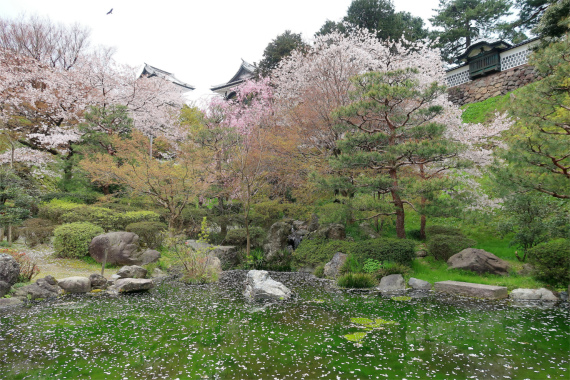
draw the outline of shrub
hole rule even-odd
[[[89,204],[97,203],[97,199],[102,195],[97,193],[82,193],[74,192],[70,193],[64,192],[52,192],[46,194],[41,197],[42,201],[47,202],[54,200],[61,200],[69,202]]]
[[[411,270],[408,266],[398,263],[388,262],[384,262],[375,274],[376,278],[379,279],[386,276],[394,274],[400,274],[404,275],[408,274]]]
[[[438,225],[434,225],[430,226],[426,226],[426,235],[429,240],[430,236],[437,235],[451,235],[464,236],[463,234],[458,228]]]
[[[95,236],[102,234],[105,231],[100,227],[88,222],[79,222],[77,223],[65,224],[56,228],[54,232],[55,238],[54,243],[55,257],[72,258],[80,258],[88,255],[88,248],[91,241]]]
[[[0,253],[8,254],[16,260],[20,266],[20,270],[19,275],[17,281],[19,283],[29,282],[35,276],[40,273],[40,269],[37,265],[34,259],[33,259],[25,253],[16,251],[11,249],[0,249]]]
[[[421,236],[421,232],[419,229],[415,229],[406,232],[406,236],[411,239],[416,240],[424,240]]]
[[[148,248],[155,249],[162,245],[164,237],[164,234],[167,229],[166,224],[158,222],[135,222],[137,223],[132,223],[126,226],[126,231],[135,233],[139,236],[141,244]]]
[[[120,212],[103,207],[91,206],[83,206],[66,213],[61,217],[61,221],[65,223],[72,223],[85,221],[102,227],[106,232],[111,231],[118,231],[125,230],[127,225],[140,222],[158,222],[159,218],[158,214],[152,211],[134,211]]]
[[[339,274],[354,273],[361,273],[363,269],[363,267],[359,262],[354,256],[355,255],[350,254],[345,261],[343,265],[339,269]]]
[[[369,274],[359,273],[348,273],[338,278],[337,283],[338,287],[349,288],[370,288],[375,286],[376,282],[373,276]]]
[[[39,206],[38,217],[43,219],[47,219],[57,224],[62,223],[62,216],[70,211],[84,206],[80,204],[68,201],[56,199],[52,199],[49,203],[45,203]]]
[[[119,221],[118,226],[119,229],[125,229],[127,225],[134,223],[147,222],[159,222],[160,215],[153,211],[126,211],[128,212],[118,214]]]
[[[349,255],[351,251],[351,243],[346,241],[332,240],[334,241],[328,241],[321,239],[313,239],[315,240],[304,239],[298,247],[293,253],[293,265],[298,268],[306,266],[317,266],[320,264],[324,264],[331,260],[336,252],[341,252]]]
[[[228,230],[225,240],[226,244],[233,245],[241,247],[245,247],[247,242],[247,237],[245,228],[239,228],[235,229]],[[250,227],[250,231],[251,247],[261,247],[263,243],[265,236],[265,232],[263,228],[257,227]]]
[[[373,273],[378,271],[382,267],[382,263],[376,260],[372,259],[366,259],[364,263],[363,269],[365,273]]]
[[[450,257],[466,248],[476,245],[476,241],[459,235],[447,235],[440,234],[429,237],[426,246],[428,251],[436,260],[447,261]]]
[[[570,281],[570,240],[566,239],[558,239],[548,242],[542,243],[528,250],[528,260],[535,268],[535,276],[540,280],[553,284],[567,285]]]
[[[323,278],[324,276],[324,266],[326,265],[320,264],[315,269],[313,273],[313,275],[319,278]]]
[[[40,244],[44,244],[48,243],[50,239],[53,234],[55,227],[52,221],[45,219],[38,218],[28,219],[29,220],[24,221],[23,225],[20,229],[21,234],[24,236],[26,245],[33,247]]]

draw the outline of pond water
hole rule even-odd
[[[568,302],[548,307],[537,305],[530,307],[513,305],[506,301],[488,301],[420,294],[399,301],[373,294],[356,294],[331,290],[318,284],[285,278],[278,278],[299,294],[294,302],[263,307],[244,303],[238,282],[199,287],[182,286],[165,282],[149,293],[123,296],[68,296],[50,303],[41,302],[24,309],[0,310],[0,379],[283,379],[547,379],[567,379],[570,375],[570,328]]]

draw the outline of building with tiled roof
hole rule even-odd
[[[236,86],[253,77],[255,70],[255,66],[247,62],[242,59],[240,67],[234,76],[227,82],[223,84],[213,86],[209,89],[214,92],[223,96],[226,98],[231,98],[235,93],[233,90]]]
[[[186,92],[195,90],[195,87],[176,78],[174,74],[157,68],[146,63],[140,76],[146,76],[150,78],[155,76],[169,81],[179,87],[182,92]]]

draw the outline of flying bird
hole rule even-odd
[[[110,11],[105,14],[108,15],[112,14],[113,10],[113,9],[112,7]]]

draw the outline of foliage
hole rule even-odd
[[[545,194],[537,193],[515,193],[505,197],[501,214],[502,218],[498,225],[499,232],[504,236],[508,233],[515,233],[510,244],[523,250],[524,254],[522,258],[516,257],[523,261],[525,261],[527,251],[538,244],[559,237],[569,236],[570,232],[570,226],[568,222],[570,219],[570,213],[569,204],[564,200],[553,198]]]
[[[268,44],[263,52],[263,56],[257,67],[260,76],[266,77],[271,74],[272,70],[276,68],[282,59],[290,55],[293,50],[304,51],[308,45],[303,40],[301,34],[293,33],[289,30],[286,30],[285,32],[279,35]]]
[[[324,276],[324,269],[325,265],[323,264],[319,264],[315,269],[313,273],[313,275],[319,278],[323,278]]]
[[[548,0],[549,5],[548,6],[542,15],[538,24],[533,32],[541,36],[541,37],[552,38],[562,37],[567,34],[570,27],[570,0]]]
[[[380,261],[372,259],[366,259],[364,263],[363,270],[366,273],[373,273],[377,271],[382,267],[382,263]]]
[[[429,237],[426,246],[428,253],[432,255],[436,260],[447,261],[450,257],[466,248],[472,247],[477,243],[473,240],[459,235],[448,235],[440,234]]]
[[[409,265],[415,256],[415,243],[409,240],[393,239],[373,239],[357,242],[352,242],[336,240],[327,241],[318,239],[312,240],[304,239],[299,246],[293,253],[293,263],[295,267],[314,266],[330,261],[336,252],[341,252],[354,257],[361,267],[365,263],[366,259],[373,259],[377,261],[391,261]]]
[[[106,232],[113,231],[120,231],[125,230],[126,226],[133,223],[144,222],[158,222],[159,218],[158,214],[152,211],[134,211],[120,212],[103,207],[93,206],[84,206],[73,209],[62,215],[60,219],[63,223],[71,223],[85,221],[102,227]]]
[[[8,254],[14,258],[19,265],[20,269],[17,281],[19,283],[23,283],[31,281],[31,279],[40,273],[40,269],[34,259],[27,254],[23,252],[18,252],[12,249],[0,249],[0,253]]]
[[[247,244],[247,234],[245,228],[229,229],[224,242],[228,245],[234,245],[240,247],[245,247]],[[250,233],[251,245],[253,248],[262,247],[263,242],[265,238],[265,230],[260,227],[250,227]]]
[[[11,228],[12,225],[16,225],[20,223],[31,216],[31,210],[35,204],[34,192],[28,183],[19,177],[12,169],[4,168],[0,168],[0,226]]]
[[[538,279],[552,284],[566,286],[570,281],[570,241],[567,239],[559,239],[540,244],[528,250],[528,257],[529,261],[534,267],[535,271],[535,275]]]
[[[427,227],[426,228],[426,232],[428,236],[439,235],[444,235],[463,236],[463,234],[458,227],[454,227],[439,225],[431,225]]]
[[[78,222],[76,223],[64,224],[58,227],[54,231],[55,238],[54,243],[54,256],[62,258],[81,258],[88,255],[89,245],[94,237],[104,233],[104,230],[100,227],[88,222]]]
[[[468,104],[462,107],[463,111],[461,116],[463,123],[483,123],[491,121],[495,117],[497,113],[505,111],[511,102],[511,93],[507,93],[508,94],[492,97],[482,101]],[[512,93],[516,95],[517,91]]]
[[[405,276],[411,272],[410,267],[399,263],[391,262],[383,262],[382,265],[374,275],[380,280],[383,277],[388,276],[394,274],[400,274]]]
[[[135,233],[139,236],[139,240],[144,247],[151,249],[155,249],[162,245],[167,227],[164,223],[159,222],[155,221],[146,221],[142,222],[137,222],[128,224],[125,229],[126,231]]]
[[[495,183],[502,184],[511,191],[535,190],[562,199],[570,199],[570,147],[570,83],[567,79],[570,75],[570,37],[554,42],[532,54],[529,62],[543,79],[521,88],[517,93],[515,102],[511,103],[511,112],[517,121],[507,133],[506,138],[507,147],[498,156],[505,161],[497,164],[492,171]]]
[[[41,196],[42,202],[50,202],[54,199],[77,203],[90,204],[96,203],[99,197],[100,197],[100,193],[96,193],[64,192],[51,192]]]
[[[170,250],[177,258],[183,269],[182,280],[189,284],[201,284],[213,282],[217,280],[219,274],[212,265],[212,260],[209,254],[213,247],[201,248],[196,249],[186,243],[182,244],[176,241],[174,244],[170,244]],[[208,244],[209,235],[207,231],[207,219],[203,218],[201,225],[201,230],[197,242]]]
[[[337,286],[345,288],[369,288],[373,287],[377,284],[376,281],[372,275],[363,273],[347,273],[337,278]]]
[[[68,200],[55,198],[47,203],[41,204],[39,208],[38,214],[39,218],[46,219],[58,224],[62,223],[62,219],[63,215],[69,212],[78,208],[82,207],[82,205]]]
[[[23,227],[19,228],[20,233],[24,236],[26,245],[31,247],[35,247],[37,245],[50,243],[50,239],[53,235],[55,227],[54,223],[50,220],[38,218],[27,219],[23,224]]]
[[[479,38],[487,37],[493,32],[497,30],[499,22],[506,16],[510,15],[510,10],[511,4],[509,0],[440,0],[436,15],[430,19],[431,24],[439,30],[433,34],[439,39],[438,45],[442,48],[442,54],[450,63],[454,58],[471,45],[473,41]]]

